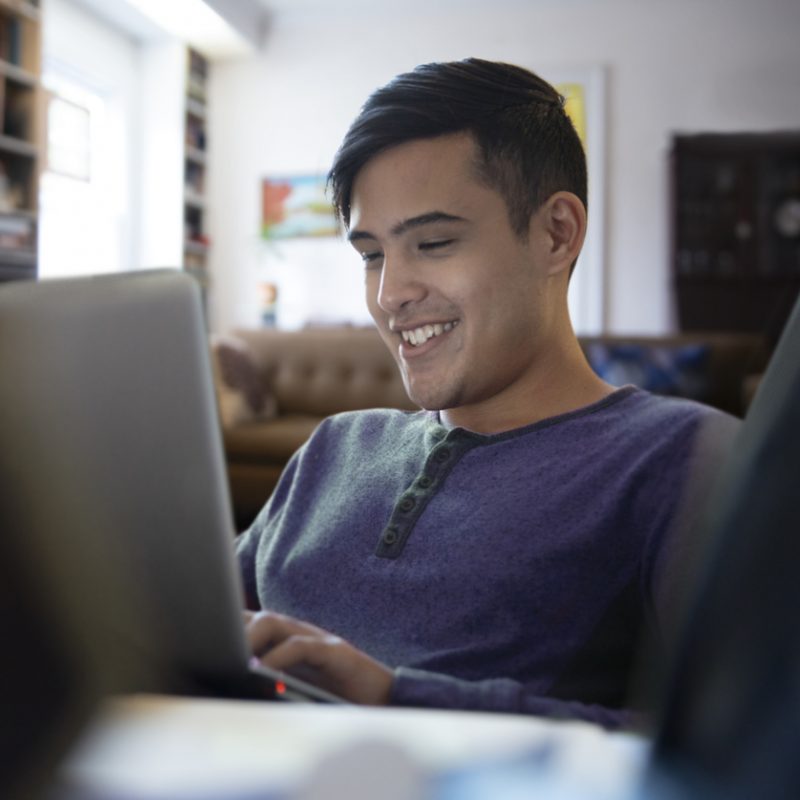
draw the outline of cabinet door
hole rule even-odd
[[[723,330],[765,333],[771,341],[777,340],[800,288],[800,134],[707,134],[675,137],[672,152],[672,264],[679,322],[682,330]]]

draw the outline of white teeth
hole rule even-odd
[[[401,331],[401,335],[404,341],[414,346],[418,346],[424,343],[431,338],[439,335],[444,332],[448,332],[454,328],[457,322],[449,322],[442,324],[430,324],[411,330],[405,330]]]

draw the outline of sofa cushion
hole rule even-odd
[[[631,384],[658,394],[685,397],[701,401],[707,398],[709,389],[708,370],[709,351],[707,345],[691,344],[675,347],[629,343],[610,344],[594,343],[587,346],[587,357],[594,371],[607,382],[615,386]]]
[[[277,402],[259,373],[253,355],[247,343],[243,340],[233,336],[212,336],[211,341],[212,364],[220,418],[223,428],[229,428],[243,423],[265,420],[274,417],[277,412]]]
[[[286,414],[270,420],[243,423],[223,431],[225,451],[229,461],[242,462],[269,463],[283,465],[291,456],[309,437],[321,420],[318,416],[301,414]]]

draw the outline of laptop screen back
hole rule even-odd
[[[674,788],[676,796],[742,798],[800,797],[800,761],[796,753],[800,720],[800,306],[799,300],[758,390],[697,534],[713,543],[692,605],[667,694],[663,719],[654,751],[654,776]]]
[[[109,615],[102,637],[112,651],[123,650],[150,675],[158,676],[151,688],[176,690],[189,676],[213,680],[245,671],[247,652],[240,619],[241,593],[234,561],[231,515],[199,289],[192,279],[177,271],[157,271],[4,286],[0,292],[0,404],[3,420],[0,438],[4,491],[18,500],[14,536],[36,536],[48,549],[61,548],[80,554],[87,579],[107,573],[109,602],[128,609],[127,614]],[[121,682],[142,679],[120,674]]]

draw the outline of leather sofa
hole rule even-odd
[[[240,530],[249,524],[268,498],[289,458],[303,443],[323,417],[342,411],[375,407],[415,409],[405,391],[395,362],[374,328],[338,327],[285,331],[270,329],[242,329],[212,340],[224,441],[236,526]],[[762,372],[768,356],[763,338],[754,335],[701,333],[658,337],[595,336],[579,338],[592,366],[612,384],[633,383],[660,393],[692,397],[737,415],[743,415],[753,375]]]

